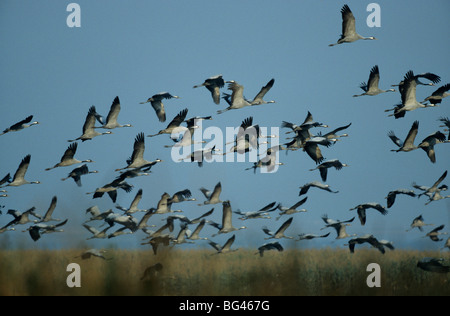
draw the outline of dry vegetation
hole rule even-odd
[[[332,295],[450,295],[450,274],[437,274],[423,271],[416,267],[417,261],[424,257],[442,257],[448,262],[450,258],[450,252],[428,252],[395,250],[384,255],[373,249],[360,249],[351,255],[347,250],[324,249],[316,250],[286,250],[281,253],[269,251],[262,258],[252,250],[240,250],[232,253],[219,255],[207,250],[168,250],[163,248],[155,256],[151,251],[129,250],[111,250],[105,255],[112,260],[96,258],[85,260],[77,258],[83,250],[0,250],[0,296],[11,295],[162,295],[166,296],[181,295],[219,296],[224,295],[242,296]],[[378,263],[381,268],[381,288],[369,288],[366,284],[367,277],[370,273],[365,270],[370,262]],[[71,273],[66,271],[67,265],[74,262],[81,266],[81,288],[69,288],[66,284],[66,278]],[[141,279],[146,268],[160,262],[163,268],[158,275]]]

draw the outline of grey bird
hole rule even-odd
[[[440,104],[444,98],[450,96],[450,93],[446,92],[450,90],[450,83],[446,83],[448,84],[443,85],[433,92],[430,96],[426,97],[422,103],[428,101],[430,106],[436,106],[440,105]]]
[[[342,21],[342,33],[339,39],[336,43],[330,44],[328,46],[333,46],[344,43],[349,43],[354,42],[358,40],[376,40],[376,38],[372,36],[368,37],[364,37],[356,32],[355,22],[355,18],[352,12],[346,3],[341,9]]]
[[[361,83],[360,87],[364,92],[364,93],[357,95],[353,95],[353,97],[357,97],[366,95],[370,96],[374,96],[382,93],[391,92],[395,92],[396,90],[391,88],[391,89],[384,90],[380,89],[378,85],[379,85],[380,76],[379,69],[378,65],[376,65],[371,69],[367,85],[365,82]]]
[[[20,186],[26,184],[39,184],[42,182],[35,180],[37,181],[29,181],[25,179],[25,176],[31,161],[31,155],[26,155],[21,161],[21,162],[14,175],[12,181],[7,180],[3,186],[5,187],[7,186],[11,186],[15,187]]]
[[[12,125],[4,130],[3,131],[0,135],[0,136],[7,133],[12,132],[16,132],[40,123],[36,121],[32,122],[33,116],[34,115],[29,115],[29,116],[22,120]]]
[[[392,207],[395,202],[397,194],[398,195],[405,195],[413,197],[415,197],[417,196],[413,190],[403,189],[397,189],[389,192],[387,196],[385,197],[387,200],[387,208],[388,208]]]
[[[246,229],[248,227],[244,226],[238,227],[234,227],[232,223],[232,210],[231,206],[230,201],[225,201],[221,204],[223,205],[222,214],[222,220],[221,224],[218,224],[211,221],[210,222],[209,224],[217,228],[218,232],[217,233],[212,235],[213,237],[219,234],[225,234],[233,231],[237,231],[242,229]]]
[[[127,161],[127,166],[120,168],[114,170],[116,171],[120,171],[124,169],[133,169],[138,168],[145,171],[149,171],[151,167],[157,163],[163,161],[159,159],[152,161],[144,160],[145,144],[145,140],[144,133],[139,133],[135,138],[132,155]]]
[[[53,225],[38,223],[31,226],[27,229],[24,231],[29,231],[29,234],[33,241],[35,241],[35,242],[40,239],[42,234],[44,234],[56,232],[63,232],[63,230],[57,228],[66,224],[68,220],[67,219],[62,222]]]
[[[366,222],[366,210],[369,209],[374,209],[376,210],[383,215],[386,215],[388,212],[385,207],[381,205],[378,203],[373,202],[370,202],[366,203],[360,204],[349,210],[357,210],[357,213],[361,223],[364,226]]]
[[[222,75],[219,75],[208,78],[202,84],[196,85],[192,88],[204,87],[207,88],[210,93],[215,104],[220,104],[220,89],[224,87],[225,83],[224,79],[223,79]]]
[[[413,123],[404,141],[402,141],[397,137],[393,131],[388,132],[388,137],[400,148],[392,150],[390,151],[401,152],[399,151],[408,152],[414,150],[418,148],[414,143],[415,139],[417,135],[419,126],[419,122],[417,120],[413,122]]]
[[[174,95],[173,95],[168,92],[160,92],[147,99],[148,100],[144,102],[140,102],[140,104],[151,103],[152,106],[160,122],[165,122],[166,120],[166,114],[163,102],[161,101],[164,99],[170,99],[174,98],[178,99],[181,97]]]
[[[426,105],[418,102],[416,98],[416,89],[418,84],[424,84],[419,81],[419,78],[425,78],[435,83],[440,81],[440,77],[436,75],[431,73],[427,73],[416,75],[410,70],[405,74],[404,79],[399,85],[399,89],[401,96],[401,104],[396,105],[394,108],[385,110],[385,112],[394,111],[394,113],[387,116],[394,116],[396,120],[405,116],[406,112],[415,110],[419,108],[423,108],[430,107],[430,105]]]
[[[90,159],[83,160],[79,160],[74,158],[78,145],[78,143],[71,143],[65,151],[59,162],[52,167],[47,168],[45,169],[46,171],[51,170],[55,168],[62,167],[70,166],[74,164],[83,163],[90,163],[94,161]]]
[[[340,191],[335,191],[331,190],[329,185],[328,184],[324,184],[318,181],[314,181],[305,184],[302,186],[300,188],[299,196],[306,194],[309,190],[311,188],[316,188],[333,193],[337,193]]]
[[[274,231],[270,231],[265,225],[262,229],[264,233],[270,236],[270,237],[264,239],[269,239],[273,238],[277,239],[284,238],[291,239],[295,238],[291,236],[286,236],[284,233],[291,224],[293,220],[293,217],[291,217],[283,223],[274,233]]]
[[[409,231],[417,227],[422,233],[423,229],[423,226],[431,226],[434,224],[427,224],[425,223],[422,215],[420,215],[413,219],[413,221],[410,226],[410,229],[409,229],[405,231]]]
[[[437,273],[449,273],[450,271],[450,266],[447,266],[443,264],[444,260],[443,258],[431,258],[427,257],[422,259],[417,262],[417,267],[425,271]]]
[[[83,141],[82,142],[93,139],[95,137],[107,134],[112,134],[112,132],[108,131],[100,133],[95,130],[95,120],[96,122],[97,118],[99,115],[96,111],[96,110],[95,106],[91,106],[85,119],[85,121],[82,130],[82,135],[77,138],[72,140],[68,140],[68,142],[73,142],[79,140]]]
[[[219,244],[212,241],[209,241],[209,244],[215,249],[216,249],[218,254],[222,253],[226,253],[236,251],[239,249],[231,249],[231,247],[235,240],[235,235],[233,235],[233,236],[229,238],[223,246],[222,246]]]
[[[313,170],[319,169],[320,174],[321,178],[325,183],[327,179],[327,173],[329,168],[333,168],[333,166],[336,170],[340,170],[344,167],[346,167],[349,165],[339,161],[338,159],[334,159],[323,162],[315,168],[309,170],[311,171],[315,171]]]
[[[72,178],[79,187],[83,186],[82,185],[81,180],[81,176],[93,173],[98,173],[98,171],[96,170],[89,170],[88,166],[85,164],[82,165],[82,166],[75,168],[69,173],[67,177],[60,179],[63,181],[68,180],[66,179]]]
[[[130,124],[119,124],[117,120],[121,109],[120,101],[118,96],[117,95],[113,101],[107,116],[105,124],[98,128],[111,129],[112,129],[124,127],[132,127],[132,125]]]
[[[273,250],[277,250],[278,252],[282,252],[284,249],[280,243],[278,242],[269,242],[271,243],[267,243],[259,247],[258,248],[258,252],[255,254],[258,254],[259,252],[260,257],[263,257],[265,251]]]

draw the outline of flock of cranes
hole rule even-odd
[[[282,224],[274,227],[260,226],[261,235],[269,239],[301,241],[330,237],[331,231],[323,234],[289,232],[290,225],[307,209],[299,209],[308,200],[307,196],[288,207],[277,201],[247,212],[232,209],[232,199],[221,200],[222,186],[220,180],[213,189],[198,188],[206,200],[196,206],[214,205],[212,209],[194,220],[184,215],[182,210],[172,208],[175,204],[196,201],[191,190],[187,189],[171,194],[165,192],[153,207],[138,206],[146,189],[140,188],[128,208],[117,204],[114,208],[123,213],[115,213],[112,208],[103,212],[96,206],[88,208],[85,213],[90,215],[82,225],[90,234],[86,239],[108,239],[127,234],[135,234],[139,231],[145,234],[142,244],[151,246],[156,255],[159,245],[176,245],[204,240],[219,253],[237,251],[233,244],[241,230],[245,230],[247,226],[234,227],[233,218],[250,222],[272,218],[272,213],[278,212],[277,220],[289,216]],[[351,128],[352,122],[326,133],[312,133],[318,128],[329,128],[328,124],[316,121],[309,111],[303,123],[283,121],[280,127],[288,130],[285,134],[295,134],[286,143],[267,149],[267,156],[246,169],[268,168],[271,172],[276,165],[284,164],[273,159],[273,154],[281,151],[304,152],[317,165],[309,171],[319,170],[320,180],[307,183],[299,187],[299,196],[305,195],[311,190],[315,189],[334,194],[340,193],[326,184],[330,170],[339,171],[350,165],[337,159],[326,160],[322,153],[322,148],[330,148],[350,134],[341,132]],[[119,190],[129,193],[133,191],[132,178],[150,176],[157,163],[167,163],[156,157],[152,161],[146,158],[146,142],[159,135],[173,135],[178,131],[184,135],[178,139],[171,138],[175,144],[171,146],[189,146],[194,143],[193,136],[200,120],[211,120],[212,116],[188,118],[188,108],[184,108],[174,117],[167,126],[155,134],[146,135],[141,131],[135,137],[131,153],[125,164],[115,170],[117,176],[111,181],[89,193],[95,198],[102,198],[106,192],[112,202],[116,203]],[[121,108],[118,95],[113,101],[106,119],[98,113],[94,105],[89,108],[80,137],[68,140],[70,144],[58,162],[44,171],[78,165],[63,180],[72,178],[78,187],[82,187],[81,177],[99,172],[88,167],[95,164],[92,159],[75,159],[78,146],[82,143],[107,134],[113,134],[112,130],[118,128],[132,128],[133,124],[119,124],[118,118]],[[409,70],[398,85],[394,85],[400,93],[401,103],[385,111],[393,111],[395,119],[405,118],[406,113],[417,109],[439,106],[449,94],[450,84],[444,84],[421,102],[416,100],[416,90],[419,85],[434,85],[440,82],[440,76],[430,73],[415,74]],[[224,109],[217,111],[217,115],[233,110],[274,103],[265,99],[275,83],[275,79],[270,79],[251,100],[244,97],[244,86],[233,80],[225,81],[221,75],[215,75],[192,87],[197,88],[205,87],[210,93],[214,104],[221,105],[221,98],[229,105]],[[377,202],[363,202],[349,209],[356,210],[361,227],[376,213],[387,215],[399,195],[417,198],[425,195],[428,199],[427,204],[450,197],[441,194],[449,188],[443,182],[447,175],[446,170],[439,179],[430,187],[413,184],[413,188],[423,192],[419,194],[412,189],[400,188],[386,193],[387,206]],[[55,195],[46,214],[42,217],[33,207],[22,213],[11,208],[6,212],[14,218],[0,228],[0,233],[16,230],[17,225],[32,224],[26,230],[33,241],[38,241],[45,234],[63,232],[62,228],[71,218],[57,219],[51,217],[58,201]],[[438,131],[426,137],[416,146],[415,141],[419,127],[419,121],[415,120],[403,142],[393,131],[388,131],[388,136],[398,148],[394,152],[409,152],[420,148],[425,151],[431,163],[435,163],[437,159],[435,146],[450,142],[450,137],[445,134],[450,126],[450,119],[442,117],[444,132]],[[331,219],[323,215],[324,229],[335,229],[337,239],[350,238],[347,244],[351,253],[355,252],[355,246],[367,243],[384,254],[386,249],[395,250],[392,241],[381,240],[370,234],[359,236],[345,232],[356,217],[341,221]],[[254,116],[244,118],[231,150],[232,154],[244,154],[258,148],[270,135],[262,135],[258,124],[253,124]],[[21,161],[12,178],[9,172],[0,181],[2,197],[8,197],[6,188],[30,184],[40,184],[38,180],[26,181],[26,173],[32,159],[29,153]],[[355,31],[355,17],[348,6],[344,5],[341,10],[342,16],[342,34],[338,41],[330,46],[362,40],[375,40],[375,37],[363,37]],[[150,103],[160,123],[166,122],[166,110],[163,102],[179,102],[180,97],[167,92],[162,92],[153,95],[141,104]],[[379,66],[375,65],[370,71],[368,82],[360,85],[364,93],[352,97],[373,96],[389,92],[397,92],[394,88],[383,90],[379,88],[380,76]],[[191,153],[187,158],[201,166],[220,150],[214,147]],[[22,130],[38,124],[31,115],[5,129],[1,135]],[[281,240],[262,244],[256,253],[261,256],[268,250],[284,251]],[[423,236],[440,243],[445,225],[441,224]],[[222,220],[219,224],[209,218],[217,205],[221,206]],[[410,230],[416,227],[422,232],[425,225],[422,215],[414,219]],[[156,214],[165,214],[164,224],[159,225],[147,223]],[[215,234],[203,237],[200,233],[206,224],[217,230]],[[215,242],[212,238],[222,234],[232,234],[223,245]],[[94,248],[82,255],[83,260],[92,256],[105,257]],[[179,229],[174,236],[175,221],[179,221]],[[145,213],[140,220],[135,216],[140,213]],[[421,262],[421,267],[425,267],[431,263]],[[220,91],[226,87],[231,93]],[[109,231],[114,227],[121,227],[113,232]],[[443,247],[450,247],[448,239]],[[100,222],[99,227],[89,222]],[[190,230],[190,225],[195,225],[194,231]],[[53,226],[47,222],[57,222]],[[219,155],[231,154],[226,152]]]

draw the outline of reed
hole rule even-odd
[[[242,249],[228,254],[217,254],[209,250],[181,250],[164,248],[155,255],[151,251],[137,250],[110,250],[107,255],[111,260],[96,258],[84,260],[78,257],[83,250],[0,250],[0,296],[57,295],[138,295],[171,296],[189,295],[202,296],[232,296],[363,295],[450,295],[450,274],[443,275],[423,271],[416,267],[417,261],[424,257],[442,257],[449,263],[450,252],[430,252],[401,250],[389,251],[384,255],[373,249],[360,249],[351,255],[348,250],[333,249],[269,251],[262,258],[253,250]],[[381,268],[381,288],[368,288],[366,281],[369,274],[366,270],[368,263],[378,263]],[[74,262],[79,264],[81,269],[81,288],[69,288],[66,283],[67,276],[71,273],[66,271],[67,265]],[[141,279],[146,268],[159,263],[164,267],[161,271]]]

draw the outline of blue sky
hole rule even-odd
[[[326,159],[337,158],[351,166],[340,171],[330,170],[327,182],[339,195],[312,189],[304,206],[309,212],[294,215],[294,222],[285,234],[321,233],[323,213],[334,219],[348,219],[356,215],[350,208],[365,202],[378,202],[386,206],[385,197],[389,191],[399,188],[411,188],[412,182],[431,186],[449,166],[450,146],[444,143],[437,146],[437,162],[432,164],[421,149],[406,154],[390,152],[396,147],[386,135],[391,129],[403,140],[414,120],[421,122],[416,143],[439,129],[438,117],[450,116],[449,100],[444,100],[440,107],[415,110],[397,121],[383,112],[401,101],[398,92],[369,97],[352,98],[362,92],[358,84],[368,80],[369,71],[376,64],[381,70],[380,88],[386,89],[402,80],[408,69],[416,73],[431,72],[441,76],[440,85],[450,82],[448,34],[450,23],[446,14],[450,8],[448,1],[377,1],[381,9],[381,27],[369,28],[366,23],[368,1],[200,1],[77,1],[81,9],[81,28],[69,28],[66,23],[68,1],[2,1],[0,5],[0,30],[2,109],[0,128],[4,129],[31,114],[40,124],[19,132],[0,136],[1,158],[0,176],[14,173],[24,155],[31,154],[31,163],[26,176],[27,180],[39,180],[42,184],[8,188],[8,197],[0,200],[4,214],[0,216],[0,227],[12,219],[6,209],[24,211],[35,205],[38,213],[44,214],[53,196],[59,197],[54,217],[69,219],[64,233],[47,235],[35,243],[22,231],[28,225],[0,235],[1,246],[33,248],[102,247],[146,248],[139,243],[145,235],[141,232],[112,239],[85,241],[91,235],[81,225],[88,207],[96,205],[103,211],[111,208],[118,212],[108,196],[96,200],[85,194],[113,180],[131,153],[134,139],[138,133],[153,134],[164,128],[179,111],[188,107],[188,117],[212,115],[214,120],[204,122],[202,127],[236,127],[250,115],[259,126],[280,128],[281,143],[286,141],[282,120],[300,124],[309,110],[315,119],[334,128],[352,123],[348,131],[349,137],[322,151]],[[117,204],[128,207],[139,188],[143,189],[142,208],[155,207],[164,191],[170,194],[189,188],[197,200],[204,201],[199,187],[213,188],[219,180],[223,186],[222,200],[230,199],[233,210],[256,210],[273,201],[289,206],[299,201],[299,186],[320,179],[318,171],[310,172],[317,165],[302,151],[279,154],[283,164],[275,174],[261,174],[246,170],[253,163],[205,163],[201,169],[195,164],[173,163],[168,147],[172,143],[167,134],[147,139],[145,158],[165,160],[153,168],[150,176],[128,180],[135,187],[131,193],[119,192]],[[450,225],[450,198],[424,206],[426,200],[400,196],[386,217],[369,210],[366,226],[361,226],[357,218],[347,230],[351,234],[373,234],[380,239],[392,240],[399,249],[439,249],[444,245],[424,238],[420,231],[404,232],[415,217],[423,213],[426,223]],[[79,144],[75,158],[95,160],[88,167],[100,173],[82,177],[83,186],[79,189],[73,181],[61,181],[75,166],[43,171],[58,162],[68,145],[67,140],[79,137],[89,106],[94,105],[105,118],[115,96],[121,98],[120,124],[131,123],[133,127],[113,130],[113,134],[101,136]],[[273,77],[276,82],[265,98],[277,103],[230,111],[217,116],[216,111],[226,107],[224,100],[216,106],[205,88],[192,89],[207,78],[218,73],[245,86],[245,97],[251,98]],[[236,247],[256,247],[266,242],[261,226],[277,229],[283,221],[257,219],[244,222],[248,229],[236,232]],[[378,40],[327,47],[338,40],[341,32],[341,8],[347,2],[356,18],[356,29],[362,36],[375,36]],[[181,97],[165,101],[167,121],[160,123],[149,104],[138,104],[162,90]],[[284,246],[345,248],[346,240],[335,240],[333,231],[327,239],[291,243],[286,240],[280,241]],[[184,215],[194,218],[209,210],[208,206],[197,207],[197,202],[184,202],[173,207],[182,209]],[[438,87],[420,86],[417,90],[417,100],[421,101]],[[220,221],[223,206],[216,205],[211,220]],[[160,226],[165,216],[155,215],[148,223]],[[216,231],[208,226],[201,235],[209,236]],[[231,234],[212,238],[222,244]],[[236,227],[242,225],[235,215],[233,222]],[[197,243],[196,247],[210,247],[205,243]],[[326,131],[317,127],[313,132]]]

